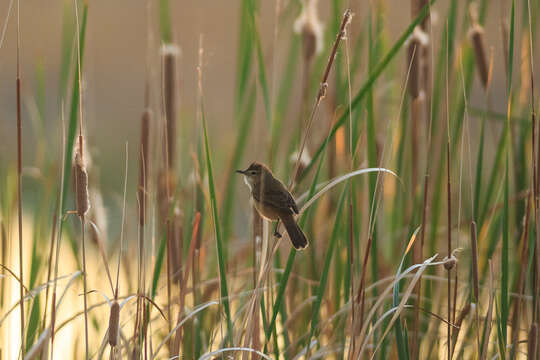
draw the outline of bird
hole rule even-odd
[[[251,192],[251,199],[260,216],[270,221],[281,220],[285,227],[291,241],[296,250],[303,250],[309,245],[306,237],[294,218],[294,214],[299,214],[298,207],[293,197],[281,181],[274,177],[273,173],[265,164],[258,162],[254,162],[245,170],[236,170],[237,173],[244,175],[244,180]],[[276,229],[276,236],[280,236]]]

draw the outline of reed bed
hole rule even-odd
[[[245,359],[537,359],[540,288],[540,137],[536,114],[539,105],[534,68],[538,52],[539,0],[487,1],[410,0],[396,21],[393,1],[234,0],[236,37],[227,39],[227,50],[235,56],[236,65],[222,64],[208,33],[194,34],[199,53],[184,53],[189,26],[177,18],[182,5],[166,0],[144,3],[146,41],[139,44],[146,57],[134,60],[144,64],[137,115],[117,133],[92,116],[93,71],[84,67],[96,45],[86,48],[101,21],[90,0],[62,0],[57,86],[48,88],[48,75],[38,60],[28,58],[34,44],[27,38],[28,10],[16,0],[0,8],[0,55],[13,48],[16,68],[0,67],[0,74],[15,77],[13,104],[7,104],[0,127],[0,141],[17,146],[0,153],[0,359],[176,359],[240,358]],[[310,242],[303,252],[293,249],[281,224],[266,221],[250,201],[248,189],[236,171],[255,161],[265,162],[294,195],[299,210],[296,220]],[[230,113],[214,106],[215,66],[227,67],[232,82],[221,96],[231,101]],[[124,144],[126,136],[137,140],[125,146],[126,154],[103,152],[95,146],[106,133],[112,143]],[[201,14],[211,17],[216,5],[200,3]],[[36,82],[28,81],[28,63],[36,67]],[[190,58],[198,58],[193,69],[185,65]],[[8,22],[17,22],[13,32],[6,31]],[[110,185],[123,178],[121,191]]]

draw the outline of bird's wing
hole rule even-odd
[[[291,211],[291,207],[298,214],[298,210],[293,198],[291,195],[281,183],[277,186],[265,186],[264,192],[262,194],[258,194],[254,192],[253,195],[257,201],[259,201],[266,205],[282,210],[287,210]]]

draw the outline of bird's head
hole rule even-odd
[[[269,170],[262,164],[258,162],[253,162],[247,169],[243,170],[236,170],[236,173],[243,174],[246,184],[251,188],[253,184],[260,182],[261,179],[265,172]]]

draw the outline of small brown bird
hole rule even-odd
[[[251,190],[251,197],[255,206],[259,214],[264,218],[271,221],[278,220],[282,221],[293,245],[298,251],[304,249],[308,246],[308,242],[303,232],[294,219],[294,213],[298,214],[299,210],[293,197],[282,183],[274,177],[270,169],[262,163],[254,162],[245,170],[237,170],[237,173],[243,174],[245,182]]]

